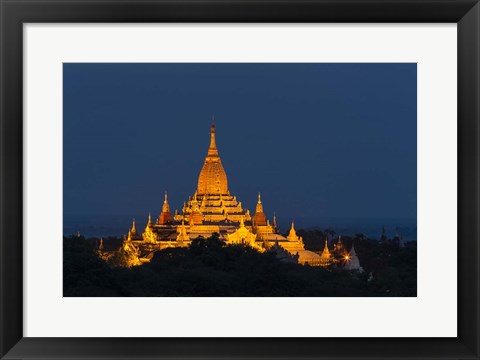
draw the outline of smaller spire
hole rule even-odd
[[[182,221],[181,225],[178,230],[179,235],[177,237],[177,241],[180,241],[178,242],[183,243],[183,241],[188,241],[189,239],[189,237],[188,237],[184,222],[183,218]]]
[[[322,253],[323,256],[330,256],[330,253],[328,247],[328,240],[325,240],[325,245],[324,249]]]
[[[165,191],[164,200],[164,202],[162,208],[162,213],[170,213],[170,207],[169,207],[167,191]]]
[[[214,157],[218,156],[218,151],[216,145],[215,136],[216,130],[214,122],[214,114],[212,114],[212,123],[210,133],[211,137],[210,138],[210,144],[207,156],[212,156]]]
[[[151,224],[151,214],[149,211],[148,218],[147,226],[150,226]]]
[[[157,224],[161,225],[165,225],[171,223],[173,220],[172,216],[170,212],[170,207],[168,201],[168,196],[166,191],[165,190],[164,201],[164,202],[162,206],[162,210],[158,219],[158,220]]]
[[[297,236],[294,226],[294,221],[292,221],[291,230],[290,228],[289,234],[287,238],[292,241],[298,239]]]
[[[260,191],[258,194],[258,198],[256,206],[256,208],[255,212],[258,213],[263,213],[263,207],[262,205]]]
[[[331,264],[332,260],[330,252],[328,248],[328,240],[325,240],[325,246],[321,254],[321,258],[320,263],[321,261],[321,266],[328,266]]]
[[[133,218],[131,230],[131,232],[134,236],[137,232],[136,230],[135,219]]]

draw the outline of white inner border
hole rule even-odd
[[[122,25],[24,24],[25,46],[25,96],[24,260],[24,336],[37,337],[180,337],[216,336],[285,337],[456,337],[457,319],[456,249],[457,219],[456,24],[386,24],[345,25],[339,24],[168,24]],[[62,298],[62,62],[418,62],[418,298]]]

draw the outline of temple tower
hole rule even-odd
[[[321,254],[320,265],[321,266],[330,266],[333,260],[330,252],[328,248],[328,239],[326,239],[324,248]]]
[[[151,215],[149,212],[148,217],[147,224],[144,231],[142,235],[143,240],[148,243],[156,243],[157,239],[157,235],[156,234],[153,230],[153,226],[151,220]]]
[[[273,229],[274,233],[278,233],[278,228],[276,216],[276,215],[274,211],[273,220]]]
[[[181,247],[186,245],[186,242],[190,241],[190,239],[187,233],[187,231],[183,219],[181,224],[182,225],[177,228],[177,232],[178,234],[176,239],[179,243],[180,242]]]
[[[133,235],[133,237],[138,235],[137,232],[135,223],[135,219],[133,219],[132,224],[132,228],[131,226],[130,233],[132,237]]]
[[[251,221],[251,217],[249,212],[242,208],[241,202],[238,202],[235,196],[231,195],[229,191],[226,173],[221,162],[216,144],[216,130],[213,115],[210,133],[210,145],[205,160],[198,179],[198,184],[194,196],[189,198],[188,202],[184,203],[182,210],[182,214],[176,214],[174,220],[180,222],[183,218],[187,219],[190,224],[210,223],[229,222],[239,222],[241,217],[246,221]]]
[[[216,130],[214,122],[214,117],[212,114],[212,123],[210,131],[210,144],[207,155],[205,159],[204,164],[199,176],[197,190],[197,195],[201,196],[209,194],[210,195],[216,194],[221,195],[229,195],[227,177],[219,156],[215,138]]]
[[[262,207],[261,197],[260,193],[259,193],[255,212],[252,220],[253,222],[253,226],[266,226],[267,224],[267,220],[264,212],[263,211],[263,205]]]
[[[294,227],[294,223],[292,220],[292,223],[291,228],[287,237],[288,240],[291,241],[299,241],[300,239],[297,235]]]
[[[173,220],[172,216],[170,212],[170,209],[167,197],[167,192],[165,192],[164,202],[162,206],[162,211],[159,217],[158,222],[159,225],[165,225],[171,223]]]

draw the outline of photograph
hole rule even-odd
[[[70,63],[63,63],[63,297],[417,297],[417,63]]]
[[[263,1],[68,0],[0,1],[0,123],[0,359],[310,359],[479,360],[480,185],[480,0],[310,1],[275,0]]]

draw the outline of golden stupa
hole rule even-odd
[[[229,191],[227,176],[222,164],[218,151],[215,138],[216,132],[214,121],[212,117],[212,123],[210,133],[210,145],[201,171],[199,176],[197,189],[193,196],[189,198],[182,209],[182,214],[175,214],[175,221],[185,220],[191,225],[200,225],[204,223],[218,223],[227,221],[240,223],[242,217],[246,222],[251,220],[249,211],[245,211],[242,207],[241,203],[237,201],[236,196],[232,196]]]

